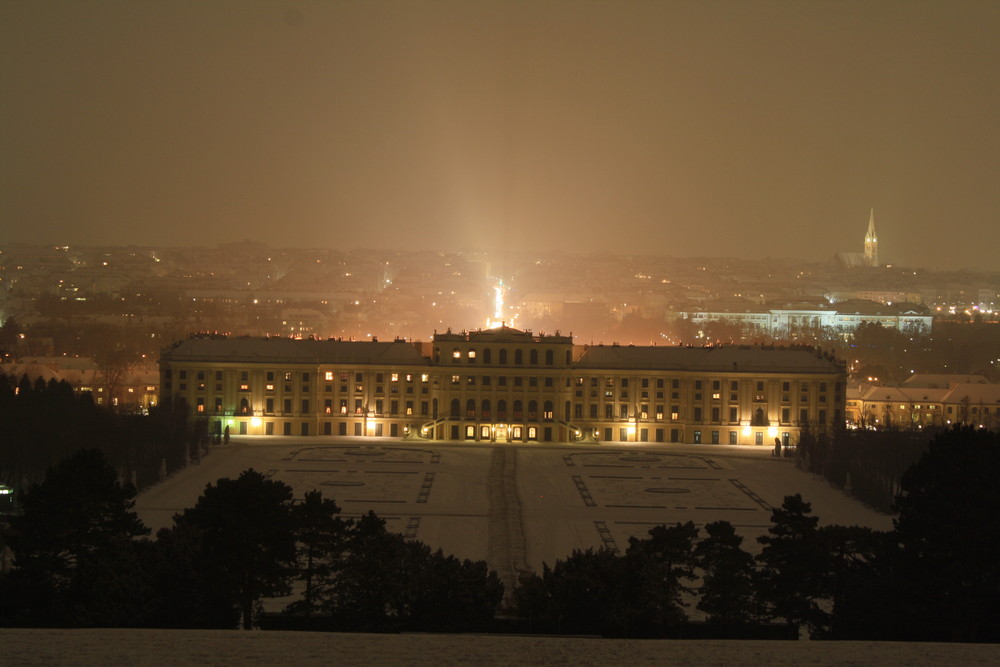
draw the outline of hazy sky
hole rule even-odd
[[[882,260],[908,266],[996,268],[1000,231],[1000,2],[848,1],[484,1],[88,1],[0,0],[0,242],[179,245],[253,239],[281,246],[518,249],[530,247],[681,255],[828,258],[836,251],[860,251],[870,208],[875,208]]]

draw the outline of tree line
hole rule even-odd
[[[800,436],[796,452],[799,468],[823,476],[833,485],[881,512],[890,513],[900,492],[904,474],[927,450],[934,437],[946,429],[905,430],[895,429],[870,430],[864,429],[849,431],[840,427],[832,432],[822,433],[806,430]]]
[[[200,457],[208,441],[206,422],[191,419],[186,403],[167,399],[150,409],[148,416],[96,406],[89,392],[75,393],[67,382],[38,378],[32,381],[26,375],[17,378],[0,374],[0,481],[20,490],[40,481],[50,466],[82,449],[100,450],[120,476],[142,490]]]
[[[258,623],[264,599],[292,596],[284,612],[300,626],[355,631],[467,631],[488,629],[503,594],[503,585],[485,563],[458,559],[386,530],[384,521],[372,513],[344,520],[336,503],[314,490],[295,502],[291,487],[253,470],[209,484],[194,506],[174,516],[173,526],[159,530],[154,540],[133,511],[135,488],[118,482],[117,473],[97,450],[82,450],[49,469],[43,482],[33,486],[21,496],[22,513],[12,518],[4,537],[14,555],[15,567],[0,577],[0,627],[77,627],[252,628]]]
[[[1000,470],[1000,434],[964,427],[943,432],[930,442],[924,455],[902,475],[895,505],[894,530],[882,532],[856,526],[820,525],[800,495],[788,496],[772,514],[768,533],[758,538],[761,548],[755,557],[742,548],[742,539],[727,521],[706,524],[704,537],[693,523],[654,527],[645,539],[632,538],[623,555],[607,549],[579,551],[523,581],[516,593],[519,613],[536,631],[630,637],[759,637],[762,625],[782,624],[791,638],[805,628],[813,638],[910,641],[1000,641],[1000,496],[995,487]],[[693,605],[705,620],[705,627],[693,628],[687,610]]]

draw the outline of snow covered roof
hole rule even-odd
[[[53,380],[58,382],[64,379],[60,374],[49,367],[45,365],[36,363],[19,363],[15,364],[6,364],[0,367],[0,373],[12,378],[18,379],[26,375],[33,384],[39,377],[46,382]]]
[[[216,337],[195,337],[180,342],[162,352],[161,361],[186,362],[217,362],[223,360],[232,362],[334,364],[411,365],[429,365],[430,361],[421,354],[416,344],[398,340],[390,342],[299,339],[282,338]]]
[[[851,400],[856,399],[866,401],[886,401],[903,403],[942,402],[946,400],[949,390],[940,388],[916,387],[896,387],[877,385],[866,385],[859,391],[849,387],[846,397]]]
[[[587,348],[575,366],[579,368],[686,370],[732,372],[842,372],[843,368],[836,359],[822,354],[813,349],[804,347],[790,348],[767,346],[668,347],[664,346],[593,346]]]
[[[909,386],[895,387],[876,385],[863,385],[859,388],[849,387],[847,394],[848,400],[860,400],[870,402],[881,401],[885,402],[914,403],[928,402],[956,404],[967,400],[970,404],[1000,404],[1000,384],[966,383],[952,383],[947,387],[935,387]]]
[[[987,379],[981,375],[957,374],[940,374],[918,373],[910,376],[904,383],[904,385],[916,387],[923,387],[946,388],[955,383],[982,384],[987,383]]]
[[[1000,404],[1000,384],[970,384],[955,384],[950,387],[946,400],[953,403],[960,403],[967,400],[971,405],[982,404]]]

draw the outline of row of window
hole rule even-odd
[[[374,374],[376,383],[422,382],[430,382],[430,375],[426,373],[420,374],[392,372]],[[311,373],[306,371],[299,373],[297,378],[290,372],[266,371],[266,378],[269,388],[273,388],[277,375],[281,374],[284,382],[289,383],[296,379],[303,383],[310,383]],[[723,380],[711,380],[692,380],[695,391],[711,388],[713,398],[721,398]],[[828,382],[797,382],[799,392],[804,395],[810,394],[810,385],[816,384],[819,394],[827,393]],[[609,388],[617,386],[624,389],[630,387],[630,377],[603,377],[603,384]],[[348,383],[350,372],[325,371],[322,379],[329,383],[338,380],[342,383]],[[665,378],[639,378],[638,383],[644,390],[654,383],[657,389],[664,389]],[[600,386],[602,378],[577,376],[575,380],[576,386],[583,386],[588,380],[591,387]],[[249,371],[243,370],[240,375],[241,386],[249,386]],[[194,373],[200,384],[204,382],[209,372],[201,370]],[[354,381],[359,384],[365,382],[365,372],[354,372]],[[783,380],[781,390],[786,393],[791,393],[793,382]],[[766,382],[759,380],[754,383],[757,392],[764,392]],[[736,392],[739,388],[739,380],[730,380],[729,391]],[[476,375],[465,376],[465,384],[476,385]],[[555,377],[543,377],[544,386],[554,386]],[[481,384],[485,386],[492,384],[491,376],[481,376]],[[671,378],[671,389],[680,389],[680,379]],[[188,371],[184,369],[179,371],[179,380],[188,380]],[[216,383],[223,381],[223,371],[214,371]],[[451,375],[452,384],[460,384],[462,375]],[[514,376],[512,381],[515,386],[522,386],[523,378]],[[502,386],[506,385],[507,376],[499,376],[496,382]],[[172,373],[170,369],[165,369],[165,379],[172,379]],[[538,377],[531,377],[527,380],[534,386],[538,381]],[[841,383],[835,383],[838,394],[842,389]],[[570,387],[571,380],[567,376],[565,383]],[[221,390],[221,384],[215,384],[217,390]],[[303,387],[303,391],[308,391],[308,387]],[[286,384],[286,391],[291,386]]]
[[[515,400],[510,403],[510,412],[506,400],[497,400],[495,413],[492,404],[488,399],[478,404],[474,399],[467,399],[463,413],[460,399],[453,399],[450,404],[449,417],[456,418],[491,420],[495,418],[502,421],[509,419],[534,421],[539,419],[539,402],[532,400],[527,401]],[[380,416],[385,414],[383,401],[377,400],[371,405],[364,404],[361,399],[356,399],[351,410],[346,399],[341,399],[336,407],[328,398],[323,405],[323,414],[349,414],[360,415],[371,414]],[[644,421],[649,419],[648,406],[642,406],[637,414],[630,413],[628,404],[621,404],[616,415],[613,405],[605,405],[604,420],[614,419]],[[414,415],[414,401],[405,401],[401,414],[399,401],[389,401],[389,416]],[[750,420],[752,426],[769,426],[770,422],[762,409],[757,409]],[[555,420],[554,405],[553,401],[545,401],[542,405],[541,420]],[[437,417],[436,401],[432,416],[429,401],[420,401],[418,414],[422,417]],[[249,402],[243,398],[236,414],[251,415],[255,412]],[[265,400],[263,415],[275,415],[275,401],[269,398]],[[282,406],[282,414],[294,414],[292,399],[284,399]],[[693,423],[703,423],[703,413],[699,406],[692,410]],[[299,405],[301,415],[310,415],[310,401],[304,398]],[[799,415],[799,424],[807,424],[811,422],[808,409],[801,409]],[[827,424],[827,411],[822,409],[817,412],[816,424],[823,425]],[[671,406],[670,421],[680,421],[681,413],[679,406]],[[574,419],[583,419],[583,406],[576,403],[573,407]],[[739,413],[733,407],[729,413],[729,423],[740,423]],[[782,409],[780,424],[790,424],[790,409]],[[664,418],[663,406],[655,406],[654,420],[661,422]],[[711,423],[721,423],[721,414],[717,408],[711,411]],[[200,413],[207,412],[203,398],[197,398],[196,411]],[[215,398],[215,413],[223,413],[223,407],[221,398]],[[589,419],[598,419],[597,406],[590,405]],[[571,407],[568,402],[565,407],[567,415]]]
[[[539,440],[552,441],[554,433],[551,427],[540,428],[533,426],[511,426],[509,433],[504,434],[504,438],[515,441],[535,441]],[[469,440],[492,440],[498,436],[489,425],[467,425],[464,429],[464,439]],[[633,434],[629,429],[618,429],[617,440],[624,442],[638,441],[645,442],[650,440],[649,429],[640,429]],[[282,435],[290,436],[294,434],[294,424],[290,422],[283,422],[278,425]],[[381,437],[386,434],[383,424],[373,424],[368,430],[370,435]],[[365,434],[365,425],[361,422],[355,422],[351,430],[354,436],[361,436]],[[310,423],[303,422],[299,424],[297,435],[310,436]],[[321,425],[321,435],[333,435],[334,425],[330,422],[326,422]],[[614,441],[616,434],[614,428],[604,428],[603,437],[605,441]],[[346,436],[349,430],[347,422],[341,422],[336,425],[337,435]],[[739,433],[735,431],[728,431],[728,444],[734,445],[739,444]],[[670,429],[670,442],[676,443],[681,441],[681,433],[679,429]],[[703,441],[703,432],[695,429],[692,433],[692,442],[700,445]],[[458,440],[462,431],[458,425],[452,425],[450,434],[451,440]],[[400,429],[399,424],[389,424],[389,437],[399,437]],[[656,429],[653,434],[656,442],[665,442],[665,429]],[[710,443],[720,445],[720,431],[710,431]],[[269,422],[264,424],[265,435],[275,435],[275,423]],[[759,431],[753,434],[755,445],[764,445],[764,433]],[[245,436],[248,431],[246,422],[240,422],[238,426],[238,433]],[[791,435],[785,431],[781,436],[782,445],[788,445]]]
[[[552,427],[512,426],[508,432],[504,431],[504,437],[512,441],[535,440],[553,441]],[[603,440],[610,442],[616,440],[624,442],[650,442],[650,430],[646,428],[635,429],[619,428],[616,435],[615,429],[606,426],[603,430]],[[292,422],[280,422],[277,429],[275,422],[268,421],[264,425],[265,435],[275,435],[276,430],[280,430],[282,435],[291,436],[295,430],[302,436],[311,436],[310,424],[302,421],[297,430]],[[464,429],[465,440],[494,440],[498,435],[490,425],[467,425]],[[349,430],[347,422],[340,422],[335,425],[331,422],[323,422],[320,427],[321,435],[333,435],[336,428],[337,435],[346,436]],[[368,425],[368,434],[379,438],[385,435],[384,424],[377,423]],[[364,422],[354,422],[351,431],[355,436],[366,435],[366,426]],[[739,432],[731,429],[728,433],[728,445],[741,444]],[[681,429],[669,429],[669,442],[676,443],[681,442]],[[652,434],[655,442],[665,442],[666,429],[656,428]],[[713,430],[708,433],[711,444],[720,444],[722,431]],[[400,425],[392,422],[387,430],[390,437],[400,437]],[[452,440],[458,440],[462,431],[459,425],[452,425],[449,434]],[[695,429],[692,433],[692,443],[703,444],[703,431]],[[764,445],[764,432],[758,431],[752,434],[755,445]],[[245,435],[249,432],[247,421],[240,421],[237,427],[239,435]],[[780,438],[783,445],[787,446],[790,441],[790,433],[782,432]],[[215,422],[214,433],[222,435],[222,422]]]
[[[474,348],[461,349],[456,347],[451,350],[451,363],[476,363],[480,357],[480,352]],[[547,348],[541,356],[538,349],[529,349],[528,356],[528,365],[539,365],[540,359],[544,359],[544,365],[551,366],[555,364],[555,351]],[[493,352],[491,348],[482,348],[481,353],[481,364],[488,365],[493,363]],[[498,365],[507,365],[509,356],[507,348],[498,349],[497,360]],[[513,352],[513,365],[524,365],[524,350],[516,348]],[[441,363],[442,357],[441,347],[435,347],[433,357],[434,363]],[[566,350],[564,354],[565,358],[565,364],[569,365],[572,361],[572,350]]]
[[[380,383],[387,378],[389,382],[414,382],[418,380],[426,384],[430,377],[426,372],[420,374],[392,372],[390,373],[375,373],[376,381]],[[312,373],[308,371],[298,372],[298,379],[292,371],[267,371],[265,375],[266,381],[271,383],[276,381],[276,377],[280,375],[284,382],[291,382],[296,379],[304,383],[310,382]],[[321,373],[316,373],[318,379],[322,374],[322,379],[328,382],[338,380],[342,382],[348,382],[351,373],[344,371],[326,371]],[[211,372],[202,370],[192,372],[197,381],[205,381]],[[249,382],[250,370],[240,370],[240,382]],[[180,381],[189,379],[188,369],[179,369],[178,374]],[[215,382],[223,381],[224,372],[217,369],[214,373]],[[354,372],[355,382],[364,382],[364,372]],[[168,379],[172,378],[172,369],[165,369],[165,375]]]

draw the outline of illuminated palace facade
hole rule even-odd
[[[430,343],[227,337],[192,337],[163,351],[160,362],[162,396],[181,399],[209,421],[210,433],[220,433],[228,426],[232,434],[367,436],[484,442],[565,442],[729,444],[773,445],[775,437],[794,445],[804,427],[824,430],[844,421],[845,365],[810,348],[741,347],[575,346],[570,336],[535,334],[507,327],[435,335]]]

